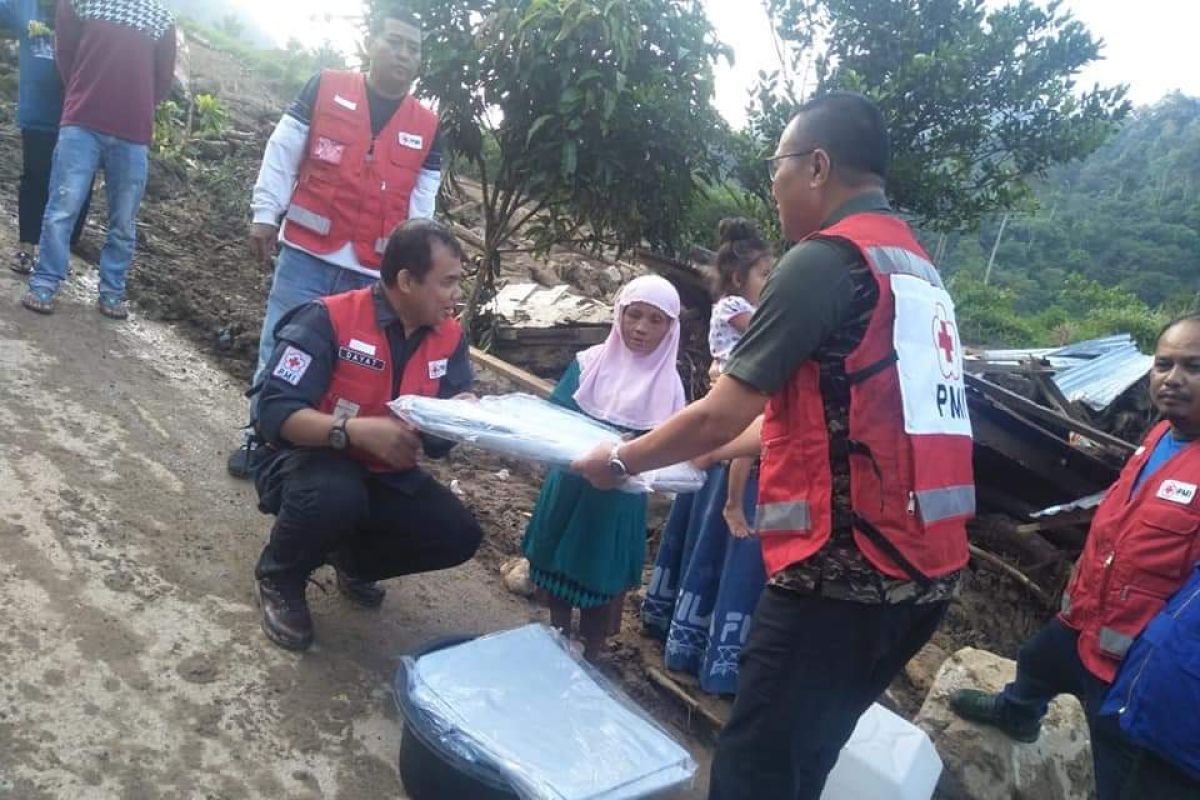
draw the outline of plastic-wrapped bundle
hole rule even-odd
[[[657,795],[690,782],[698,766],[683,747],[607,680],[571,653],[564,639],[545,626],[533,624],[404,659],[394,681],[394,694],[405,722],[405,736],[415,735],[440,759],[461,769],[463,775],[487,774],[498,777],[512,789],[489,796],[519,797],[523,800],[636,800]]]
[[[498,454],[564,467],[589,453],[601,444],[616,444],[621,438],[620,432],[595,420],[527,394],[511,394],[485,397],[478,400],[435,399],[409,395],[400,396],[390,404],[392,411],[422,432],[454,441],[467,443]],[[621,486],[622,490],[634,493],[657,491],[679,493],[696,491],[704,484],[705,474],[687,464],[680,464],[632,477]]]

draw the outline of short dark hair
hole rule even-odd
[[[407,271],[419,282],[423,281],[432,268],[433,254],[433,243],[439,242],[450,250],[460,261],[466,258],[460,243],[451,231],[443,224],[431,219],[419,218],[409,220],[395,228],[389,238],[383,254],[380,269],[380,277],[387,286],[395,286],[400,270]]]
[[[716,265],[712,288],[717,300],[736,291],[739,283],[744,283],[752,268],[764,258],[773,257],[773,248],[763,239],[754,223],[744,218],[725,218],[720,221],[718,228],[719,245],[716,258]]]
[[[420,18],[403,2],[383,2],[378,9],[368,17],[368,34],[373,37],[381,33],[385,30],[387,19],[397,20],[421,30],[422,26]]]
[[[1163,327],[1156,338],[1156,344],[1167,333],[1179,325],[1187,323],[1200,323],[1200,311],[1187,313],[1172,320]]]
[[[885,180],[891,159],[890,140],[885,120],[879,107],[866,96],[853,92],[835,91],[815,97],[801,105],[793,119],[804,118],[802,128],[805,139],[801,144],[805,147],[819,147],[829,153],[835,169],[843,169],[850,177],[870,175]]]

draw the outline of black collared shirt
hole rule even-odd
[[[307,408],[317,409],[331,382],[337,359],[338,345],[328,311],[321,302],[312,302],[288,312],[276,327],[276,346],[265,372],[258,399],[256,424],[259,435],[272,445],[282,448],[289,447],[281,432],[284,423],[294,412]],[[393,367],[392,396],[397,395],[405,367],[430,329],[422,328],[407,337],[402,323],[377,283],[373,290],[376,320],[381,330],[385,331]],[[469,345],[465,336],[447,364],[447,371],[440,384],[439,397],[448,398],[470,390],[473,384],[473,372],[469,356]],[[279,370],[280,363],[290,347],[309,358],[302,370]],[[440,439],[422,436],[426,455],[435,458],[445,456],[452,444]]]

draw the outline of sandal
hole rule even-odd
[[[111,319],[120,320],[128,319],[129,311],[126,301],[122,300],[109,300],[103,297],[99,297],[97,303],[97,309],[102,315]]]
[[[36,263],[34,258],[28,252],[20,251],[15,256],[13,262],[9,264],[11,271],[19,275],[28,275],[32,273]]]
[[[56,301],[53,293],[45,289],[29,289],[23,297],[21,302],[24,307],[36,313],[48,315],[55,312]]]

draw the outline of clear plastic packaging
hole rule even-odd
[[[619,431],[583,415],[568,410],[526,393],[483,397],[479,400],[437,399],[407,395],[390,402],[391,411],[424,433],[475,446],[502,455],[564,467],[589,453],[601,444],[616,444],[622,437]],[[633,493],[660,492],[683,493],[696,491],[703,486],[705,474],[688,464],[679,464],[632,477],[621,486],[622,490]]]
[[[691,782],[697,767],[688,752],[619,690],[572,653],[563,638],[546,626],[535,624],[487,636],[417,657],[404,657],[395,688],[408,725],[420,725],[425,735],[432,734],[444,749],[473,764],[485,764],[505,777],[522,800],[633,800],[650,797]]]

